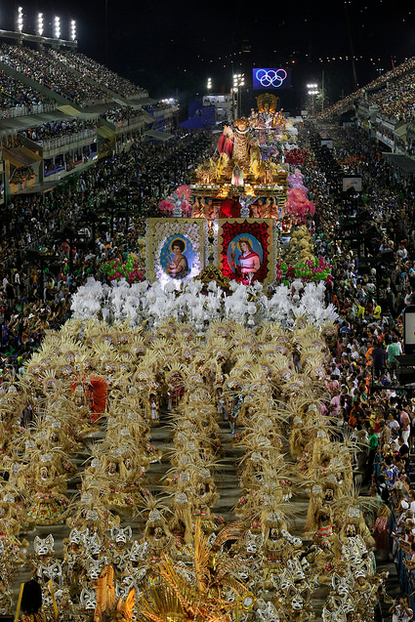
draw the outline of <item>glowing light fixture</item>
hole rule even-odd
[[[76,40],[76,24],[75,20],[72,19],[71,22],[71,40],[74,41]]]
[[[315,96],[319,94],[318,84],[316,83],[310,83],[306,85],[307,89],[307,93],[309,97],[311,97],[312,113],[314,117],[315,109]]]
[[[317,95],[319,91],[318,90],[318,84],[314,83],[308,83],[307,86],[308,94],[311,95]]]
[[[54,34],[55,38],[60,39],[61,31],[60,18],[56,16],[54,20]]]
[[[39,13],[38,15],[37,28],[37,34],[40,36],[42,36],[44,31],[44,24],[43,17],[43,13]]]
[[[23,32],[23,8],[21,7],[18,8],[17,21],[17,29],[19,33]]]
[[[236,109],[237,114],[238,118],[240,115],[241,101],[241,93],[240,88],[244,86],[245,84],[245,78],[244,73],[240,73],[238,74],[233,74],[233,92],[237,94]]]
[[[234,88],[238,88],[244,86],[245,84],[244,79],[245,77],[243,73],[241,74],[234,74],[233,77],[233,84]]]

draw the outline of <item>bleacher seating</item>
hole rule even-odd
[[[94,80],[97,84],[118,94],[125,98],[140,97],[144,98],[148,96],[148,92],[141,88],[102,65],[80,53],[76,52],[50,49],[48,53],[52,58],[72,69],[77,71],[87,78]]]

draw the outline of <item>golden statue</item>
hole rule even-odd
[[[275,114],[278,102],[278,98],[274,95],[269,93],[264,93],[257,97],[257,106],[259,114],[266,112],[273,114]]]

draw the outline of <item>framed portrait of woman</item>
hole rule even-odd
[[[232,220],[219,220],[218,239],[218,266],[224,275],[231,279],[235,279],[244,283],[249,284],[256,280],[262,283],[269,283],[275,280],[275,253],[274,245],[276,238],[274,234],[274,223],[272,219],[261,220],[255,219],[234,219]]]

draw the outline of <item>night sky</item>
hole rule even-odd
[[[292,88],[280,93],[282,106],[295,112],[303,105],[307,82],[324,80],[326,95],[332,102],[354,90],[356,84],[362,86],[385,70],[415,54],[415,6],[407,0],[396,2],[389,0],[361,0],[321,2],[253,2],[246,8],[241,1],[234,4],[212,0],[201,2],[185,0],[162,0],[151,2],[144,0],[83,0],[61,1],[61,8],[50,0],[12,1],[0,9],[0,28],[13,29],[18,6],[22,6],[25,14],[25,32],[35,32],[38,11],[44,12],[45,35],[52,35],[54,14],[61,16],[63,38],[68,33],[70,18],[76,19],[79,50],[149,90],[152,97],[179,96],[183,101],[197,94],[205,94],[208,76],[212,78],[214,92],[230,91],[233,73],[244,72],[247,77],[247,87],[242,99],[248,104],[252,96],[249,87],[253,67],[290,67],[292,71]]]

